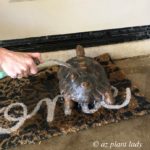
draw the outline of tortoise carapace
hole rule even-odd
[[[78,45],[76,49],[76,57],[70,58],[66,63],[70,64],[71,68],[61,66],[58,72],[59,85],[60,91],[64,98],[64,107],[65,115],[70,115],[73,106],[73,102],[77,102],[81,107],[83,112],[86,113],[93,113],[95,112],[99,109],[96,105],[97,103],[102,101],[103,100],[108,104],[112,105],[114,102],[113,95],[112,97],[111,87],[104,69],[101,64],[100,65],[97,61],[90,57],[86,57],[85,54],[84,50],[82,46]],[[88,106],[92,106],[91,108]]]

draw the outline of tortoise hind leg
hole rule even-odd
[[[111,105],[115,103],[115,100],[112,95],[111,91],[107,91],[109,92],[105,92],[104,95],[104,100],[107,104]]]
[[[100,95],[102,96],[102,100],[105,101],[106,104],[111,105],[115,103],[115,99],[112,94],[111,90],[108,90],[102,93],[101,91],[97,90]]]

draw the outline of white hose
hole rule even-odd
[[[4,128],[0,127],[0,134],[9,134],[16,131],[23,125],[25,121],[33,116],[37,113],[41,106],[43,102],[46,102],[47,108],[47,122],[49,122],[53,121],[55,109],[56,103],[59,97],[62,97],[62,95],[58,95],[52,100],[49,98],[45,98],[39,101],[33,111],[29,114],[28,113],[27,107],[26,105],[22,103],[18,103],[10,104],[9,106],[1,108],[0,111],[0,113],[3,113],[4,111],[4,118],[8,120],[9,121],[16,121],[17,123],[13,126],[10,128]],[[119,109],[124,107],[128,105],[130,101],[131,97],[131,93],[130,88],[126,88],[126,98],[124,102],[120,105],[112,105],[106,104],[104,100],[103,100],[100,102],[95,103],[95,108],[93,109],[89,109],[88,106],[84,105],[82,107],[82,111],[85,113],[89,113],[91,114],[96,112],[99,108],[103,106],[104,108],[111,109]],[[8,114],[11,109],[18,106],[22,107],[23,111],[23,115],[20,117],[13,117]],[[113,87],[114,90],[117,91],[116,88]],[[116,96],[116,94],[113,95]]]
[[[27,110],[27,106],[25,104],[21,103],[17,103],[11,104],[7,107],[5,107],[1,109],[0,108],[0,113],[4,112],[4,118],[8,120],[9,121],[18,121],[13,127],[9,128],[4,128],[0,127],[0,134],[9,134],[16,131],[23,125],[25,121],[33,116],[37,113],[41,106],[43,102],[46,102],[47,106],[47,122],[49,122],[53,121],[55,108],[56,104],[57,101],[59,97],[62,97],[62,95],[60,95],[56,96],[52,101],[50,98],[45,98],[39,101],[34,109],[31,113],[27,115],[28,111]],[[16,107],[18,106],[22,107],[23,111],[23,115],[20,117],[13,117],[8,114],[10,110],[11,109],[15,107]]]
[[[82,110],[84,113],[91,114],[95,113],[97,110],[103,106],[104,108],[111,109],[120,109],[128,105],[130,101],[131,97],[131,93],[130,88],[126,88],[126,98],[124,102],[120,105],[111,105],[106,103],[105,100],[105,98],[102,94],[102,101],[96,102],[93,109],[89,109],[88,106],[89,105],[84,104],[80,107],[82,107]],[[116,97],[118,94],[118,89],[115,87],[111,86],[112,89],[114,89],[113,97]]]
[[[110,87],[114,90],[113,97],[115,98],[118,94],[118,89],[116,87],[112,86]]]
[[[110,105],[106,103],[104,102],[106,101],[101,101],[100,103],[104,108],[111,109],[120,109],[128,105],[131,99],[131,92],[130,88],[126,88],[126,98],[124,102],[120,105]]]
[[[47,60],[43,63],[39,64],[37,67],[38,71],[39,71],[46,68],[51,66],[54,65],[58,65],[63,66],[69,68],[71,68],[71,65],[68,63],[54,59],[49,59]]]

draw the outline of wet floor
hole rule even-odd
[[[115,150],[133,150],[137,149],[144,150],[149,150],[150,144],[150,115],[145,115],[147,116],[138,117],[134,119],[126,120],[119,123],[110,124],[102,127],[93,128],[81,131],[77,133],[72,133],[72,134],[55,137],[52,138],[46,141],[43,141],[34,145],[28,145],[20,146],[11,150],[110,150],[108,149]],[[121,67],[127,75],[129,79],[131,79],[136,86],[138,86],[143,94],[149,99],[150,99],[150,56],[145,56],[147,57],[138,57],[121,60],[116,61],[117,65]]]

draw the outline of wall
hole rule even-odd
[[[129,42],[117,44],[108,45],[100,46],[95,47],[85,48],[86,56],[94,57],[104,53],[109,53],[113,59],[119,59],[131,57],[143,55],[150,55],[150,40],[140,40],[142,41]],[[76,54],[74,48],[73,50],[63,51],[55,52],[43,53],[42,56],[45,60],[50,58],[55,59],[57,59],[65,61],[72,57],[74,57]]]
[[[38,36],[71,33],[87,31],[101,30],[104,29],[116,28],[132,26],[145,25],[150,24],[150,10],[149,8],[150,4],[150,0],[0,0],[0,40],[22,38]]]
[[[12,39],[21,38],[60,34],[90,31],[117,28],[132,26],[146,25],[150,24],[150,10],[149,8],[150,4],[150,0],[0,0],[0,40]],[[101,53],[108,52],[115,58],[119,58],[130,57],[139,55],[143,55],[150,54],[150,40],[145,40],[143,41],[133,42],[111,45],[89,48],[86,49],[87,55],[93,57]],[[71,57],[75,55],[75,50],[65,51],[66,52],[61,51],[56,53],[44,54],[43,55],[44,58],[52,57],[53,58],[58,58],[61,60],[66,60]]]

